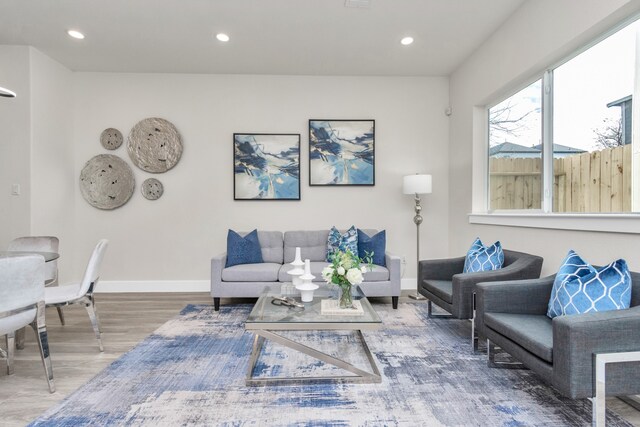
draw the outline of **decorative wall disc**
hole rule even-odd
[[[164,188],[163,190],[163,185],[158,179],[150,178],[145,180],[142,184],[141,189],[143,196],[147,199],[152,200],[156,200],[160,198],[163,194]]]
[[[130,199],[134,191],[135,181],[132,169],[124,160],[117,156],[109,154],[101,154],[90,159],[85,165],[80,174],[80,187],[82,195],[87,202],[93,206],[100,209],[114,209],[123,205]]]
[[[118,130],[114,128],[107,128],[101,133],[100,138],[100,142],[103,147],[108,150],[114,150],[118,148],[122,145],[123,141],[123,137],[122,133]]]
[[[128,137],[127,146],[129,155],[134,164],[145,171],[153,173],[162,173],[167,171],[177,164],[182,154],[183,148],[181,137],[174,125],[165,119],[157,118],[148,118],[140,121],[133,127]]]

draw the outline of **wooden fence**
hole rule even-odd
[[[631,144],[620,147],[554,159],[553,212],[631,212]],[[541,209],[541,158],[490,158],[490,209]]]

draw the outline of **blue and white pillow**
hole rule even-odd
[[[386,244],[386,230],[383,230],[372,236],[369,236],[361,230],[358,230],[358,256],[363,259],[366,257],[367,253],[372,254],[372,263],[381,266],[386,266],[385,258]]]
[[[263,260],[260,243],[258,238],[257,229],[254,230],[243,237],[236,232],[229,229],[227,239],[227,255],[225,267],[230,267],[236,265],[242,264],[263,263]]]
[[[571,249],[562,264],[555,278],[548,307],[547,317],[553,318],[557,316],[624,309],[629,308],[631,299],[631,278],[626,261],[622,259],[615,261],[604,267],[597,269],[585,261]]]
[[[327,249],[327,261],[331,263],[334,252],[341,251],[345,252],[348,250],[354,255],[358,256],[358,233],[356,228],[353,225],[342,235],[339,230],[332,226],[328,236]]]
[[[481,272],[501,269],[504,263],[504,254],[500,242],[498,241],[489,246],[484,246],[479,238],[476,239],[467,253],[464,266],[463,273]]]

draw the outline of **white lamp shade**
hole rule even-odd
[[[432,193],[432,176],[429,174],[416,174],[412,175],[404,176],[403,181],[403,194],[427,194]]]

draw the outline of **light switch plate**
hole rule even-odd
[[[21,191],[20,184],[12,184],[11,187],[11,195],[20,195],[21,193]]]

